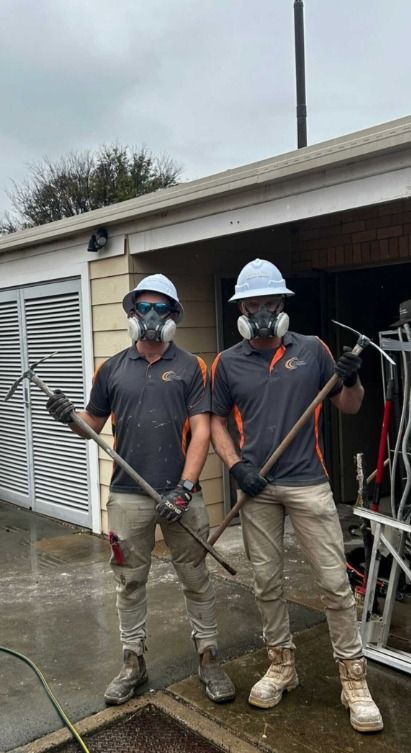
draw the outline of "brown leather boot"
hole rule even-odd
[[[281,700],[284,691],[290,691],[298,686],[299,682],[295,668],[294,649],[276,646],[272,646],[268,648],[268,657],[271,662],[269,669],[265,674],[252,688],[248,699],[250,704],[262,708],[271,708],[277,705]]]
[[[231,680],[218,662],[217,657],[217,649],[214,647],[208,647],[203,653],[199,655],[199,663],[198,672],[200,680],[204,683],[206,695],[216,703],[222,703],[235,699],[235,688]]]
[[[350,721],[352,726],[356,731],[363,732],[375,732],[383,729],[383,722],[381,714],[377,706],[371,696],[366,679],[366,670],[367,664],[365,658],[362,657],[357,659],[338,661],[340,677],[342,685],[341,701],[344,706],[350,710]]]
[[[136,688],[146,682],[148,678],[144,656],[138,655],[134,652],[130,650],[124,649],[123,654],[123,665],[119,673],[111,682],[105,691],[104,698],[105,702],[110,705],[119,705],[124,703],[132,697]]]

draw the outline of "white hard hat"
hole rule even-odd
[[[284,295],[289,296],[294,295],[294,292],[288,289],[279,269],[269,261],[257,258],[244,266],[239,275],[235,287],[235,293],[228,301],[236,301],[248,298],[272,295]]]
[[[162,294],[168,297],[174,302],[176,311],[178,315],[176,321],[178,322],[183,318],[184,310],[179,300],[176,288],[172,282],[163,274],[154,274],[143,278],[136,287],[125,296],[122,303],[125,312],[128,313],[134,306],[136,296],[143,292],[154,292]]]

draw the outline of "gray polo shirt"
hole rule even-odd
[[[248,461],[260,468],[276,448],[323,386],[335,372],[335,362],[326,345],[317,337],[288,332],[283,338],[282,345],[267,359],[267,353],[254,349],[246,339],[219,354],[212,365],[212,413],[226,418],[232,411],[238,435],[238,442],[243,460]],[[328,477],[323,458],[323,443],[320,419],[321,409],[319,405],[314,415],[305,425],[271,470],[267,477],[270,482],[286,485],[307,485],[325,482]],[[343,387],[337,386],[331,394],[336,395]]]
[[[116,451],[149,483],[158,491],[162,493],[174,488],[181,477],[190,436],[189,420],[192,416],[210,411],[209,383],[206,364],[202,359],[183,350],[172,343],[159,361],[149,364],[133,346],[108,359],[97,371],[86,410],[96,416],[111,416]],[[114,464],[110,490],[118,492],[131,492],[140,491],[126,472]]]

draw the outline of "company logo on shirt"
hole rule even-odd
[[[296,357],[292,357],[285,362],[285,367],[289,370],[294,370],[299,367],[302,366],[306,365],[306,362]]]
[[[162,380],[167,382],[174,381],[180,381],[182,378],[173,371],[167,371],[162,374]]]

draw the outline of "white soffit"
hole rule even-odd
[[[160,249],[282,224],[404,198],[411,196],[411,148],[405,152],[398,152],[391,156],[348,165],[331,170],[324,170],[267,186],[256,186],[254,190],[224,199],[206,202],[189,210],[177,210],[160,219],[152,218],[151,226],[129,234],[130,253],[137,254]]]
[[[319,176],[324,182],[330,173],[339,169],[351,171],[372,161],[384,158],[395,159],[400,152],[409,156],[411,148],[411,117],[406,117],[364,130],[237,168],[141,196],[137,198],[37,227],[0,237],[0,253],[36,246],[94,230],[99,226],[128,225],[133,230],[137,222],[143,232],[159,226],[170,226],[175,222],[190,221],[191,210],[195,207],[197,216],[210,216],[210,203],[220,203],[219,213],[226,211],[226,201],[233,207],[243,195],[258,192],[267,197],[272,187],[283,189],[283,197],[293,195],[284,189],[295,182],[309,180],[313,176]],[[374,199],[363,196],[362,204],[395,199],[405,194],[396,192],[388,195],[388,186],[384,198]],[[153,245],[147,235],[142,247],[146,250],[160,246]],[[336,201],[337,209],[317,209],[316,214],[345,208]],[[265,200],[260,196],[258,204]],[[303,192],[301,187],[295,194]],[[350,202],[351,208],[357,204]]]

